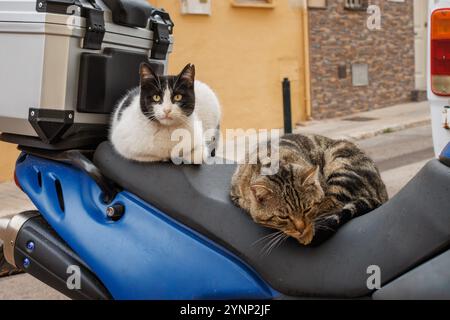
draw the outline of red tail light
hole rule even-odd
[[[450,96],[450,9],[438,9],[432,13],[431,22],[431,87],[434,94],[444,96]]]

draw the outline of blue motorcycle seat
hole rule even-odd
[[[373,290],[367,287],[370,267],[375,265],[381,269],[382,284],[386,284],[448,248],[450,241],[450,216],[446,210],[450,205],[450,169],[436,160],[430,162],[397,196],[384,206],[347,224],[330,240],[318,248],[303,247],[291,239],[267,255],[261,253],[262,246],[254,244],[261,238],[273,232],[254,223],[246,213],[233,205],[229,197],[230,179],[237,166],[233,165],[190,165],[177,166],[167,163],[139,163],[126,160],[117,154],[109,143],[105,142],[97,148],[93,161],[104,175],[179,222],[203,235],[233,253],[249,265],[273,288],[284,295],[297,297],[352,298],[371,296]]]

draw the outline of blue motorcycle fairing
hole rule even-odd
[[[106,205],[101,200],[102,196],[101,191],[91,178],[83,172],[68,165],[28,155],[22,154],[16,165],[16,175],[20,185],[47,221],[68,244],[85,262],[105,285],[115,299],[273,299],[280,295],[261,279],[253,269],[231,253],[198,233],[180,224],[147,203],[126,191],[119,193],[112,204],[122,204],[125,208],[125,215],[115,223],[106,217]]]
[[[440,157],[441,162],[447,165],[450,165],[450,142],[442,151]]]

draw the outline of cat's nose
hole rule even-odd
[[[298,220],[294,220],[294,224],[296,229],[298,230],[296,231],[303,232],[306,226],[303,220],[297,219]]]
[[[166,115],[169,115],[172,111],[172,109],[168,108],[166,108],[163,110]]]

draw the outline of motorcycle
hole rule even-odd
[[[450,145],[439,160],[431,160],[397,196],[375,211],[348,223],[332,238],[318,248],[301,247],[291,239],[268,255],[262,255],[257,241],[270,234],[268,230],[255,224],[242,210],[234,206],[228,196],[229,184],[235,165],[177,166],[165,163],[145,164],[127,161],[119,156],[108,142],[103,142],[94,152],[75,150],[52,152],[24,147],[16,165],[15,175],[17,183],[35,204],[37,211],[26,212],[0,220],[0,237],[4,242],[4,252],[7,261],[70,297],[76,299],[265,299],[317,298],[356,299],[450,298],[450,217],[445,209],[450,202],[448,195],[450,178]],[[80,287],[74,289],[66,283],[72,267],[80,271]],[[380,271],[380,287],[371,286],[371,276]]]

